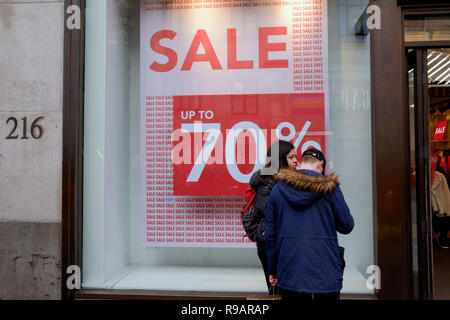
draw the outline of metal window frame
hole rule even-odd
[[[70,5],[77,5],[81,10],[81,29],[69,30],[66,26],[66,14],[63,21],[64,37],[63,116],[62,195],[62,278],[61,284],[62,300],[74,299],[75,292],[67,288],[67,282],[69,275],[65,272],[70,265],[76,265],[82,268],[82,223],[82,216],[83,192],[82,188],[83,182],[83,161],[84,95],[84,57],[85,21],[84,16],[85,0],[64,0],[64,13]]]

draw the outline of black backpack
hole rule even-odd
[[[254,214],[255,205],[256,201],[256,192],[253,188],[249,187],[245,193],[245,199],[246,201],[244,205],[241,210],[241,220],[245,233],[244,237],[246,236],[253,242],[255,242],[255,237],[258,226]]]

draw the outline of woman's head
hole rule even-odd
[[[271,145],[267,152],[267,156],[270,160],[273,151],[279,150],[278,161],[279,165],[279,169],[286,168],[291,168],[295,169],[297,164],[296,153],[295,148],[292,143],[282,140],[278,140]]]

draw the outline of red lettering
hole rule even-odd
[[[263,27],[259,28],[259,68],[288,68],[289,64],[288,59],[269,59],[269,52],[286,52],[286,42],[273,43],[269,42],[269,36],[287,35],[287,26],[281,26],[279,27]],[[190,71],[194,62],[208,62],[213,70],[223,70],[222,66],[205,29],[199,29],[195,34],[181,69],[183,71]],[[170,71],[177,65],[178,59],[176,51],[160,44],[161,39],[166,38],[172,40],[178,34],[174,31],[170,30],[162,30],[155,33],[152,37],[150,43],[151,48],[156,52],[167,57],[168,61],[164,64],[154,61],[149,68],[154,71],[159,72],[165,72]],[[254,69],[254,60],[237,60],[237,33],[236,28],[229,28],[227,31],[227,69]],[[201,44],[205,53],[198,53]],[[296,53],[300,56],[300,51]],[[152,122],[151,119],[147,122]]]
[[[253,62],[252,60],[242,61],[238,61],[237,58],[236,29],[227,29],[227,68],[230,69],[253,69]]]
[[[286,42],[278,43],[268,43],[268,37],[272,35],[287,35],[287,27],[263,27],[259,29],[259,68],[288,68],[288,59],[273,60],[269,60],[268,55],[269,51],[286,51]]]
[[[221,70],[222,68],[213,47],[207,34],[206,30],[200,29],[196,33],[181,69],[182,71],[186,71],[190,70],[194,62],[209,62],[213,70]],[[200,44],[203,46],[205,53],[203,54],[197,54]]]
[[[150,43],[151,48],[157,53],[164,55],[168,58],[168,62],[164,64],[161,64],[155,61],[152,64],[149,68],[154,71],[159,72],[166,72],[172,70],[176,65],[178,60],[177,53],[173,50],[169,48],[160,45],[160,39],[167,38],[171,40],[178,34],[171,30],[162,30],[155,33],[152,37]]]

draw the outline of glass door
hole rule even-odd
[[[448,235],[450,227],[450,175],[448,163],[450,147],[450,138],[448,126],[450,118],[450,48],[435,48],[427,50],[429,112],[430,156],[431,202],[433,257],[434,300],[450,300],[450,253]]]
[[[428,83],[428,57],[426,49],[408,49],[407,53],[408,67],[408,75],[410,127],[410,162],[411,166],[410,170],[411,186],[411,215],[413,254],[413,268],[414,282],[417,298],[426,300],[433,299],[433,255],[431,234],[432,232],[430,166],[429,108]]]
[[[450,119],[450,43],[447,48],[429,47],[407,48],[408,84],[410,136],[411,212],[413,259],[413,280],[416,298],[421,299],[449,299],[450,279],[449,274],[450,260],[449,239],[448,235],[450,227],[450,191],[449,187],[450,177],[448,162],[450,150],[450,141],[448,125]]]
[[[450,12],[449,6],[431,7],[424,9],[404,10],[404,40],[407,58],[407,72],[409,99],[411,186],[411,212],[414,286],[417,299],[449,299],[450,285],[450,252],[448,242],[448,235],[450,223],[450,192],[447,186],[450,182],[447,162],[450,145],[448,123],[450,119]],[[437,194],[438,187],[442,190]]]

